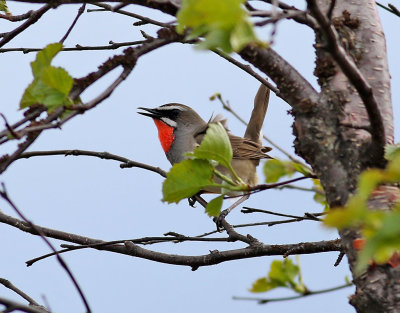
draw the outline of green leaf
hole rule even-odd
[[[0,0],[0,11],[4,12],[9,15],[11,14],[11,13],[8,8],[7,4],[5,0]]]
[[[400,155],[400,143],[398,143],[394,145],[386,145],[385,148],[385,158],[390,161],[394,159],[395,157]]]
[[[231,168],[231,163],[233,155],[231,145],[227,134],[225,129],[221,123],[210,123],[206,133],[199,147],[194,150],[192,155],[199,159],[212,160],[216,161],[222,165],[227,168]]]
[[[214,167],[207,160],[195,159],[188,159],[174,165],[167,174],[167,177],[163,184],[163,201],[170,203],[174,202],[178,203],[182,199],[190,197],[194,195],[201,190],[207,187],[216,186],[216,184],[212,182],[213,171]]]
[[[250,42],[257,40],[253,27],[248,18],[248,15],[243,6],[244,0],[183,0],[179,11],[177,15],[178,22],[177,31],[182,34],[186,28],[191,28],[190,39],[205,35],[205,39],[200,45],[201,48],[211,49],[220,48],[227,52],[234,50],[239,50]]]
[[[264,174],[266,177],[266,182],[268,183],[272,183],[276,182],[281,178],[285,176],[287,176],[291,177],[295,171],[295,170],[292,165],[291,162],[279,160],[280,159],[270,159],[272,160],[267,160],[264,165]]]
[[[223,195],[220,196],[215,198],[208,202],[206,209],[206,213],[211,217],[215,217],[219,216],[223,202]]]
[[[301,277],[300,268],[298,265],[294,264],[292,260],[287,258],[282,261],[278,260],[274,260],[271,264],[270,270],[267,276],[259,279],[252,285],[251,292],[265,292],[273,289],[279,287],[283,287],[288,288],[296,292],[301,294],[306,292],[307,290],[306,286],[303,283]]]
[[[366,204],[365,200],[358,196],[352,196],[345,207],[341,208],[335,208],[331,209],[324,220],[324,224],[327,226],[334,227],[340,229],[352,226],[358,226],[365,220],[367,211]]]
[[[256,36],[253,29],[253,25],[247,20],[242,20],[237,23],[232,31],[230,39],[230,43],[234,51],[239,51],[243,49],[248,43],[254,41],[256,37]]]
[[[359,196],[366,200],[381,182],[383,182],[385,178],[383,171],[376,169],[372,169],[365,171],[360,175],[358,185],[358,192]]]
[[[52,60],[58,53],[62,48],[64,46],[60,43],[55,43],[47,45],[43,50],[42,50],[37,53],[36,60],[32,62],[31,63],[32,71],[35,78],[41,77],[40,76],[43,70],[50,66]]]
[[[252,285],[251,289],[249,289],[250,292],[257,293],[266,292],[270,290],[274,289],[278,287],[283,287],[278,285],[278,282],[269,280],[268,278],[264,277],[256,280]]]
[[[310,171],[311,170],[302,164],[297,162],[291,162],[291,164],[295,170],[296,171],[304,175],[305,176],[311,176],[313,173]]]
[[[73,79],[63,68],[50,66],[51,62],[54,57],[62,48],[62,44],[58,43],[49,45],[38,53],[35,61],[31,62],[32,71],[34,76],[34,80],[26,89],[22,97],[20,104],[21,109],[28,107],[35,104],[42,104],[46,106],[50,112],[60,106],[73,104],[71,99],[69,97],[69,93],[73,85]]]

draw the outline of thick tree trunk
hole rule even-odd
[[[380,161],[375,158],[374,149],[380,148],[373,145],[369,118],[364,104],[355,88],[349,81],[332,57],[323,32],[317,31],[316,42],[317,52],[316,71],[321,89],[320,99],[311,111],[294,110],[295,118],[294,131],[297,136],[295,145],[297,152],[307,160],[320,178],[327,194],[328,201],[332,207],[344,205],[356,188],[357,179],[361,171],[368,167],[381,166]],[[386,143],[393,143],[393,120],[390,87],[390,77],[387,63],[385,38],[374,0],[356,0],[352,1],[338,0],[332,13],[332,21],[340,37],[342,44],[370,85],[382,116],[385,132]],[[350,302],[358,312],[400,312],[400,267],[394,268],[387,265],[370,268],[360,276],[353,278],[357,288],[355,294],[351,297]],[[378,196],[370,201],[371,209],[388,209],[397,197],[398,189],[391,187],[382,187]],[[340,234],[345,245],[351,271],[354,273],[357,251],[352,247],[353,240],[359,236],[355,230],[345,230]],[[328,12],[331,1],[318,1],[321,12]]]

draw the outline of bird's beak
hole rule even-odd
[[[147,112],[136,112],[139,114],[150,117],[154,119],[159,119],[163,116],[162,115],[157,109],[153,109],[141,107],[138,108],[138,109],[146,111]]]

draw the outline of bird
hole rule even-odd
[[[158,130],[158,134],[159,140],[168,160],[172,165],[178,163],[187,158],[186,152],[192,152],[201,142],[210,124],[219,122],[225,127],[232,147],[233,157],[231,165],[242,181],[250,186],[255,186],[258,182],[258,178],[256,169],[259,164],[261,159],[268,159],[272,158],[267,154],[273,148],[263,146],[261,141],[262,137],[261,131],[268,106],[270,90],[262,83],[254,99],[254,105],[250,119],[243,137],[233,135],[228,129],[226,120],[220,115],[218,115],[206,122],[197,112],[190,107],[186,105],[178,103],[169,103],[153,108],[139,107],[139,114],[152,118]],[[220,165],[216,168],[225,175],[229,174],[229,170]],[[208,192],[219,192],[215,189]]]

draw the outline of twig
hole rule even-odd
[[[85,51],[108,50],[115,50],[119,48],[124,47],[136,45],[145,43],[148,40],[137,40],[139,41],[126,42],[116,43],[112,41],[108,42],[110,43],[109,45],[95,46],[83,46],[79,44],[76,44],[75,47],[67,47],[62,49],[61,51],[67,52],[74,51]],[[0,53],[13,52],[22,52],[25,54],[33,52],[41,51],[43,49],[39,48],[2,48],[4,49],[0,49]]]
[[[40,307],[30,306],[25,305],[8,299],[1,297],[0,298],[0,304],[4,305],[7,308],[2,312],[6,313],[7,312],[11,312],[17,310],[28,313],[48,313],[48,311],[46,310],[41,309]]]
[[[0,115],[3,119],[5,123],[6,128],[13,137],[19,139],[20,137],[9,124],[5,116],[3,115],[5,114],[0,113]]]
[[[52,8],[52,4],[47,4],[45,5],[39,9],[31,13],[30,17],[22,24],[16,28],[12,31],[9,32],[3,36],[2,40],[0,40],[0,47],[4,46],[7,43],[30,26],[37,22],[41,17],[45,13]]]
[[[344,252],[340,252],[337,259],[334,264],[335,268],[336,267],[340,264],[342,260],[345,255],[345,254]]]
[[[245,207],[241,210],[241,212],[246,214],[253,213],[262,213],[269,214],[277,216],[293,218],[298,219],[303,219],[301,220],[308,219],[318,221],[322,221],[316,216],[321,216],[327,214],[323,212],[321,213],[308,213],[306,212],[303,217],[301,216],[292,215],[274,212],[260,209]]]
[[[85,9],[86,5],[86,3],[83,3],[81,7],[78,10],[78,12],[70,27],[69,28],[66,33],[59,42],[63,44],[71,32],[72,30],[75,26],[78,20],[83,13]]]
[[[29,305],[40,307],[43,309],[36,301],[21,290],[18,288],[8,280],[3,278],[0,278],[0,284],[4,285],[7,288],[13,291],[27,301],[28,301]]]
[[[109,246],[123,243],[127,241],[132,242],[136,244],[144,244],[142,245],[151,244],[165,242],[171,242],[178,243],[187,241],[204,242],[226,242],[230,240],[229,237],[225,238],[207,238],[189,237],[182,235],[181,236],[155,237],[147,237],[135,239],[126,239],[110,241],[98,243],[77,246],[73,245],[65,244],[61,244],[61,247],[65,249],[56,251],[59,254],[82,249],[97,248]],[[52,252],[27,261],[26,262],[27,266],[30,266],[39,261],[44,259],[55,255],[57,253]]]
[[[371,135],[373,142],[371,146],[376,154],[377,161],[381,163],[385,163],[384,159],[385,131],[380,110],[372,89],[369,83],[350,57],[348,55],[340,43],[339,37],[334,27],[321,12],[315,0],[307,0],[309,9],[313,14],[320,25],[323,32],[327,40],[327,51],[329,51],[338,65],[349,80],[356,89],[367,111],[372,130],[371,131]]]
[[[396,15],[400,17],[400,12],[394,5],[390,4],[389,3],[388,7],[378,2],[376,2],[377,5],[382,8],[391,13]]]
[[[106,152],[100,152],[84,150],[75,149],[73,150],[63,150],[41,151],[34,151],[26,152],[20,155],[17,159],[28,158],[38,156],[52,156],[56,155],[73,156],[90,156],[108,160],[113,160],[121,162],[120,167],[123,168],[130,168],[134,167],[141,168],[157,173],[162,176],[166,178],[166,172],[160,168],[149,165],[131,160],[127,158]]]
[[[56,253],[56,249],[41,230],[40,227],[38,227],[25,217],[9,197],[4,183],[1,183],[2,189],[0,192],[0,196],[9,204],[25,223],[27,223],[31,229],[35,232],[35,234],[40,236],[52,251]],[[87,313],[91,313],[91,310],[84,294],[77,281],[66,263],[60,255],[56,254],[57,259],[61,266],[66,272],[70,278],[78,292],[83,302],[86,309]]]
[[[1,14],[0,13],[0,18],[3,19],[5,19],[11,22],[16,22],[24,20],[29,18],[35,12],[32,10],[29,11],[23,14],[19,15]]]
[[[102,8],[103,8],[108,11],[113,12],[132,17],[151,24],[162,27],[170,28],[173,26],[169,23],[165,23],[157,21],[141,15],[127,11],[118,9],[118,7],[113,7],[109,5],[101,3],[93,3],[91,4]],[[89,9],[88,12],[90,12]]]
[[[331,292],[334,291],[349,287],[353,285],[353,283],[347,283],[345,284],[340,286],[314,291],[309,291],[309,289],[306,293],[295,296],[290,297],[274,298],[265,299],[265,298],[240,297],[233,297],[234,300],[243,300],[256,301],[260,304],[265,304],[271,302],[275,302],[292,300],[314,295]]]
[[[278,245],[257,245],[255,248],[250,246],[246,248],[230,250],[218,252],[213,251],[210,254],[195,256],[160,254],[157,252],[144,249],[147,252],[143,254],[140,252],[127,250],[123,245],[113,245],[104,247],[96,248],[95,249],[128,255],[152,260],[157,262],[188,266],[193,267],[213,265],[233,260],[250,258],[271,255],[283,255],[289,252],[296,254],[307,254],[336,251],[342,251],[343,246],[340,240],[333,240],[329,241],[312,242]],[[82,245],[101,243],[105,241],[94,239],[74,234],[35,225],[36,228],[47,237],[53,238]],[[6,215],[0,211],[0,223],[4,223],[37,236],[38,232],[30,225],[19,219]]]

